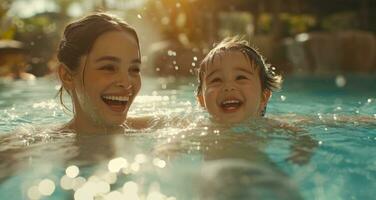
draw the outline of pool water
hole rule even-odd
[[[153,78],[144,77],[142,90],[133,105],[129,115],[152,115],[156,118],[151,128],[144,130],[126,130],[122,135],[85,135],[53,132],[49,127],[67,122],[71,116],[61,108],[55,95],[59,84],[51,78],[42,78],[32,82],[19,81],[0,82],[0,199],[206,199],[365,199],[374,199],[376,184],[376,76],[352,76],[327,76],[323,77],[301,76],[286,77],[283,90],[273,94],[268,107],[267,118],[231,126],[211,122],[207,113],[198,106],[193,95],[195,87],[195,79]],[[69,98],[65,98],[65,103],[70,106]]]

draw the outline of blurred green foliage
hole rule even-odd
[[[160,39],[173,41],[189,47],[206,48],[214,41],[227,36],[237,34],[250,36],[255,35],[277,35],[281,38],[315,30],[324,31],[332,31],[354,29],[359,29],[376,32],[376,0],[245,0],[131,0],[50,0],[58,9],[53,12],[43,12],[27,18],[22,18],[18,16],[9,16],[8,12],[16,2],[27,0],[0,0],[0,39],[16,39],[25,43],[31,54],[30,62],[38,72],[34,73],[43,74],[49,59],[53,58],[64,25],[70,20],[69,11],[73,6],[78,6],[81,11],[88,13],[98,9],[112,11],[129,20],[137,19],[150,22],[157,33],[161,35]]]

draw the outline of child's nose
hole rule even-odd
[[[225,84],[223,90],[224,88],[224,91],[228,92],[229,91],[236,90],[236,86],[233,84],[231,83],[227,83]]]

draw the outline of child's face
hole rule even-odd
[[[139,91],[141,86],[141,80],[139,71],[140,65],[140,58],[138,45],[136,39],[131,34],[121,31],[114,31],[105,33],[97,38],[89,54],[81,59],[79,71],[73,77],[72,96],[75,109],[75,118],[86,125],[112,127],[121,125],[125,122],[129,108],[135,97]]]
[[[230,123],[236,123],[254,117],[258,117],[266,104],[270,96],[269,90],[262,91],[259,72],[244,54],[238,51],[231,50],[218,53],[215,57],[212,63],[209,64],[203,76],[202,91],[198,98],[202,106],[205,107],[215,120],[219,122]]]

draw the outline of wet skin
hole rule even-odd
[[[202,93],[198,97],[200,103],[211,115],[215,121],[229,123],[234,123],[241,122],[247,119],[252,118],[259,117],[262,110],[266,104],[270,96],[270,92],[267,90],[262,91],[258,68],[257,70],[253,63],[242,53],[238,51],[225,51],[217,54],[214,59],[213,63],[209,64],[203,78]]]

